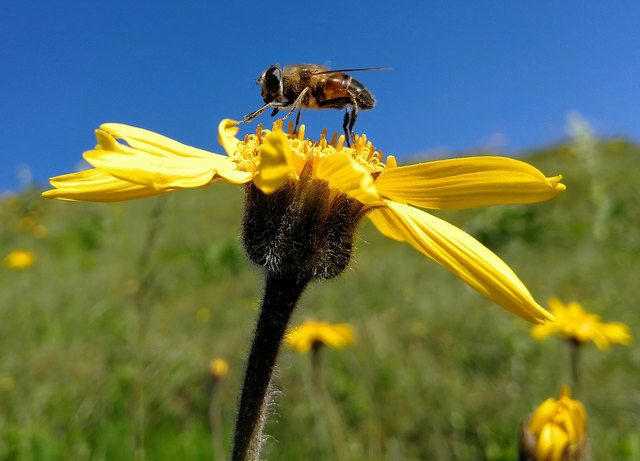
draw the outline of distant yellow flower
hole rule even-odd
[[[20,269],[25,269],[31,267],[35,261],[36,257],[34,252],[27,250],[15,250],[8,254],[4,259],[4,263],[7,268],[19,270]]]
[[[337,349],[342,349],[354,343],[354,334],[349,324],[331,324],[324,322],[307,321],[302,324],[289,330],[285,338],[285,342],[298,352],[303,354],[308,352],[312,347],[316,348],[322,346],[326,346]]]
[[[19,230],[24,231],[31,231],[34,227],[36,225],[36,221],[34,217],[32,216],[24,216],[19,220],[18,225]]]
[[[0,391],[7,391],[12,390],[15,386],[15,382],[16,384],[15,378],[12,376],[4,376],[0,378]]]
[[[566,305],[556,298],[552,298],[548,302],[550,308],[557,320],[543,325],[535,325],[530,332],[533,339],[540,340],[554,334],[575,342],[582,343],[593,341],[600,350],[609,349],[611,343],[630,344],[632,338],[628,326],[620,322],[603,323],[598,315],[586,312],[579,302],[571,302]]]
[[[49,231],[48,230],[47,226],[42,224],[36,224],[32,231],[32,235],[36,238],[41,239],[47,236]]]
[[[323,135],[318,143],[304,139],[304,125],[294,134],[290,123],[287,135],[282,131],[282,121],[274,123],[273,131],[258,128],[256,133],[237,140],[238,122],[224,119],[219,126],[219,140],[228,155],[219,155],[185,145],[150,131],[114,123],[104,124],[96,132],[98,146],[83,156],[95,169],[51,178],[51,184],[57,189],[44,192],[43,197],[71,200],[106,202],[143,198],[187,188],[204,187],[223,179],[235,184],[252,184],[264,194],[271,195],[289,183],[296,194],[312,194],[324,187],[330,198],[350,197],[345,203],[352,207],[331,212],[351,221],[355,226],[365,214],[385,236],[408,243],[452,272],[477,291],[510,312],[532,322],[541,323],[554,318],[538,305],[524,285],[501,259],[464,231],[410,205],[434,209],[461,209],[503,204],[532,203],[550,199],[565,189],[560,176],[548,178],[532,166],[514,159],[487,156],[445,160],[398,167],[393,156],[383,157],[364,136],[357,137],[353,147],[344,147],[344,136],[334,136],[330,143]],[[330,278],[336,274],[319,274],[318,278]]]
[[[216,359],[211,360],[209,368],[210,370],[210,374],[213,379],[219,379],[224,377],[227,375],[229,367],[228,363],[224,359],[218,358],[214,358]]]
[[[570,398],[569,387],[565,386],[561,389],[558,399],[551,398],[546,400],[538,407],[529,421],[522,429],[520,449],[535,457],[536,461],[569,461],[585,459],[586,441],[586,413],[581,402]]]
[[[196,311],[196,317],[198,322],[201,323],[207,323],[211,318],[211,312],[208,308],[204,307],[200,308]]]

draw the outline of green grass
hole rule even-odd
[[[126,460],[142,458],[142,449],[149,460],[212,459],[208,414],[211,391],[207,363],[216,356],[230,362],[230,374],[220,383],[216,398],[222,414],[224,445],[229,452],[239,388],[262,288],[260,271],[246,262],[238,242],[243,198],[241,188],[219,184],[169,195],[158,220],[150,218],[161,197],[117,205],[44,201],[34,189],[0,203],[0,247],[3,256],[16,248],[32,249],[37,255],[35,266],[22,271],[0,270],[0,460]],[[325,377],[344,427],[344,442],[352,460],[514,460],[517,424],[569,380],[568,351],[559,339],[534,342],[528,336],[530,325],[489,302],[444,269],[406,245],[385,238],[367,221],[362,227],[351,267],[337,280],[311,284],[292,320],[297,324],[307,318],[352,324],[357,335],[355,347],[341,351],[325,351]],[[640,298],[640,149],[621,140],[600,144],[603,161],[599,177],[609,201],[606,238],[594,239],[593,222],[596,211],[591,195],[591,176],[581,159],[568,145],[531,154],[527,159],[549,176],[562,172],[567,191],[549,202],[527,206],[508,206],[437,214],[478,236],[513,268],[541,304],[550,296],[579,301],[606,320],[625,322],[637,337],[640,327],[637,305]],[[631,347],[616,346],[604,353],[589,344],[583,351],[581,399],[586,407],[593,460],[640,460],[640,352],[635,342]],[[333,459],[311,380],[310,359],[286,349],[281,352],[276,382],[280,391],[269,422],[265,459]],[[48,227],[48,235],[37,240],[22,219],[25,215]],[[141,256],[152,227],[157,236],[147,257]],[[200,308],[210,311],[210,319],[201,323],[196,314]]]

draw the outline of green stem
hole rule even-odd
[[[298,274],[278,274],[267,271],[264,297],[249,356],[236,422],[232,455],[232,461],[251,461],[259,459],[262,442],[262,434],[266,419],[272,377],[279,350],[288,322],[297,302],[311,277],[302,277]]]
[[[327,390],[323,374],[321,355],[320,351],[322,346],[313,345],[311,358],[312,362],[313,378],[318,394],[322,402],[329,426],[333,445],[335,453],[335,459],[338,461],[345,461],[347,458],[346,451],[343,442],[343,433],[341,421],[332,400]]]
[[[579,394],[580,386],[579,359],[581,342],[573,340],[569,340],[570,354],[571,377],[572,387],[572,395],[576,396]]]
[[[218,393],[219,379],[213,379],[210,398],[209,416],[212,444],[212,449],[215,461],[221,461],[225,458],[224,449],[222,441],[221,413],[218,398]]]
[[[146,352],[144,345],[146,339],[147,327],[151,313],[151,294],[154,276],[154,268],[151,262],[151,257],[157,241],[158,234],[162,226],[162,217],[167,201],[166,195],[157,198],[151,212],[142,249],[138,259],[138,276],[140,284],[133,298],[135,317],[134,357],[136,362],[137,374],[135,381],[135,390],[134,419],[135,423],[134,444],[134,459],[142,461],[146,460],[146,405],[145,394],[147,381],[146,374]]]

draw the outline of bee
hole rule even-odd
[[[376,70],[386,70],[390,68],[371,68],[331,70],[325,66],[310,64],[297,64],[281,67],[276,64],[264,70],[255,83],[261,86],[261,95],[265,103],[260,109],[245,116],[243,122],[249,122],[261,114],[269,107],[273,108],[271,116],[275,116],[279,111],[290,110],[283,120],[290,116],[298,108],[294,132],[298,129],[302,108],[313,109],[346,109],[343,125],[347,145],[350,146],[354,138],[353,128],[357,119],[359,110],[371,110],[375,105],[375,99],[369,90],[360,82],[345,72]]]

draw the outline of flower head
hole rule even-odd
[[[223,120],[219,127],[219,140],[228,155],[221,155],[190,147],[149,131],[120,124],[106,124],[96,131],[99,146],[83,155],[94,169],[52,178],[51,183],[56,189],[43,193],[45,197],[69,200],[112,201],[136,199],[194,187],[202,187],[223,179],[235,184],[245,184],[247,195],[243,240],[250,259],[274,272],[286,270],[300,273],[302,278],[330,278],[340,273],[348,265],[354,233],[362,217],[366,215],[385,236],[408,243],[452,272],[480,293],[509,311],[529,321],[540,323],[554,318],[538,304],[510,268],[497,256],[465,232],[413,206],[436,209],[460,209],[502,204],[531,203],[550,199],[566,188],[560,182],[561,176],[546,178],[540,171],[521,161],[497,157],[476,157],[438,161],[398,167],[393,156],[383,157],[364,136],[357,137],[353,147],[344,147],[344,137],[335,135],[329,143],[324,134],[318,143],[304,139],[304,126],[296,133],[283,131],[281,122],[276,122],[272,131],[258,127],[256,133],[238,140],[238,122]]]
[[[536,461],[565,461],[581,459],[586,449],[586,414],[582,402],[570,399],[570,392],[568,386],[563,386],[557,399],[551,398],[546,400],[538,407],[529,421],[521,429],[520,449],[534,457]]]
[[[4,264],[7,268],[16,270],[25,269],[31,267],[35,261],[36,257],[34,252],[29,250],[25,250],[19,249],[20,250],[15,250],[8,254],[4,259]]]
[[[565,339],[581,343],[593,341],[600,350],[609,349],[611,343],[630,344],[632,338],[629,332],[629,327],[621,322],[603,323],[598,315],[586,312],[580,303],[574,301],[565,305],[558,298],[552,298],[548,302],[552,312],[556,318],[554,322],[534,326],[531,331],[531,336],[535,339],[540,340],[552,335],[559,335]]]
[[[213,380],[218,380],[226,376],[228,372],[229,367],[228,362],[220,358],[216,358],[210,361],[209,368],[210,375]]]
[[[289,330],[285,338],[285,342],[295,350],[302,354],[306,353],[312,348],[316,349],[325,346],[337,349],[342,349],[353,344],[354,340],[353,332],[349,324],[330,324],[326,322],[305,321],[304,323]]]

